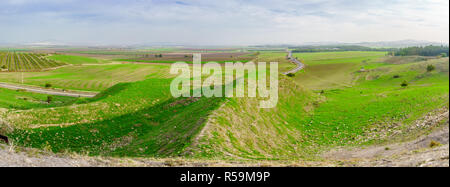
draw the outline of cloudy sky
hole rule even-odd
[[[99,45],[118,44],[170,43],[200,45],[239,45],[262,44],[300,44],[306,42],[318,42],[333,41],[342,42],[387,41],[410,39],[449,43],[449,0],[443,0],[255,0],[93,0],[0,0],[0,43],[28,43],[48,41],[62,43]]]

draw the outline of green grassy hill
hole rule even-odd
[[[368,71],[339,71],[352,79],[352,85],[337,87],[333,85],[314,90],[302,85],[301,78],[304,74],[300,73],[295,77],[280,76],[279,104],[274,109],[258,109],[259,98],[172,98],[169,91],[170,77],[162,78],[151,77],[139,82],[118,84],[104,91],[93,99],[78,99],[74,105],[49,108],[34,108],[22,111],[11,110],[0,113],[1,117],[16,127],[15,131],[9,134],[14,142],[19,145],[47,149],[57,152],[73,151],[93,155],[152,157],[190,157],[210,159],[256,159],[289,160],[313,158],[323,151],[338,146],[358,146],[384,142],[395,137],[393,132],[402,132],[416,120],[427,113],[443,107],[448,107],[449,77],[448,58],[434,59],[397,64],[385,59],[381,61],[374,60],[366,61],[361,59],[370,59],[371,55],[352,62],[357,66],[367,66]],[[427,72],[427,65],[434,65],[435,71]],[[348,62],[332,60],[334,64],[344,64]],[[405,81],[409,84],[406,88],[400,85]],[[278,53],[274,58],[282,58]],[[373,134],[373,129],[377,129],[377,133]]]

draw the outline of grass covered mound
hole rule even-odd
[[[85,152],[94,155],[141,156],[167,156],[181,153],[184,148],[188,146],[193,138],[201,129],[210,112],[214,110],[220,105],[222,98],[202,98],[198,99],[190,98],[173,99],[168,89],[170,79],[150,79],[140,82],[116,85],[93,98],[78,101],[78,105],[42,110],[38,109],[25,111],[19,115],[8,119],[20,126],[11,136],[16,144],[46,149],[56,152],[68,151]]]

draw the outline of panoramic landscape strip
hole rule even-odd
[[[367,179],[373,176],[356,169],[351,172],[326,172],[328,167],[449,167],[449,0],[362,0],[358,1],[336,0],[269,0],[259,1],[237,0],[113,0],[2,0],[0,4],[0,96],[0,167],[143,167],[144,180],[165,184],[279,185],[283,182],[297,183],[319,176],[335,183],[330,177]],[[415,172],[410,178],[426,180],[440,178],[437,171]],[[117,180],[129,180],[131,172],[107,174]],[[48,172],[34,172],[31,176],[42,178],[38,174],[63,178]],[[382,175],[389,180],[398,175]],[[2,169],[10,174],[18,175],[8,169]]]

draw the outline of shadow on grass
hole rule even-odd
[[[84,98],[84,99],[77,102],[77,104],[85,104],[94,102],[102,100],[115,95],[121,92],[122,91],[127,89],[130,84],[131,83],[121,83],[117,84],[96,95],[95,97],[91,98]]]

